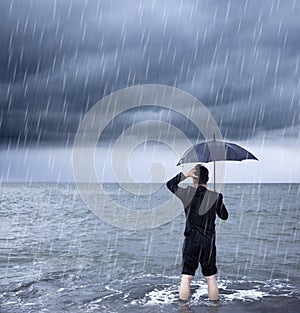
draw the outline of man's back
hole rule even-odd
[[[223,194],[208,190],[205,186],[198,186],[196,189],[190,186],[186,188],[179,187],[178,185],[184,178],[184,174],[180,173],[167,182],[168,189],[178,197],[182,201],[186,217],[186,226],[184,234],[187,237],[193,229],[203,236],[203,240],[211,240],[215,233],[215,225],[216,213],[221,219],[226,220],[228,217],[228,213],[224,204],[223,203]]]
[[[186,229],[184,235],[187,236],[191,230],[195,231],[195,235],[197,235],[199,240],[208,241],[213,240],[215,236],[215,223],[216,215],[218,215],[221,219],[226,220],[228,217],[228,213],[222,200],[223,198],[222,194],[218,194],[218,193],[207,190],[205,187],[199,186],[196,191],[186,211]]]

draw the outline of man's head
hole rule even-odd
[[[198,178],[197,184],[198,183],[199,185],[203,184],[206,184],[208,182],[209,178],[209,173],[208,169],[204,166],[200,164],[197,164],[195,167],[196,171],[195,174]]]

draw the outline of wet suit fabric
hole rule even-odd
[[[184,233],[185,238],[182,251],[183,253],[183,263],[182,274],[185,274],[194,276],[200,262],[201,265],[203,276],[210,276],[217,273],[216,260],[215,231],[215,223],[216,215],[225,221],[228,217],[228,213],[223,201],[223,197],[221,193],[211,192],[201,185],[196,189],[190,186],[186,188],[179,187],[178,184],[185,179],[184,173],[180,173],[167,182],[168,189],[178,197],[182,201],[186,217],[186,223]],[[206,200],[208,199],[213,199],[210,201]]]

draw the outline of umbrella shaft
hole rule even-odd
[[[215,190],[216,177],[216,163],[214,160],[214,192],[216,189]]]

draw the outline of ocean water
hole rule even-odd
[[[185,219],[183,212],[167,224],[148,230],[125,230],[103,222],[88,209],[80,197],[75,184],[54,184],[35,183],[31,184],[2,184],[0,190],[0,312],[188,312],[300,312],[300,184],[263,184],[259,185],[241,184],[229,184],[224,187],[223,194],[230,218],[226,221],[217,220],[217,260],[220,301],[216,303],[208,301],[206,284],[199,270],[192,283],[190,302],[185,303],[178,300],[181,265],[181,252]],[[157,192],[148,197],[134,198],[135,210],[154,207],[173,196],[163,185]],[[116,184],[107,184],[104,189],[119,202],[129,205],[132,199],[125,190]],[[137,186],[147,193],[148,184]]]

